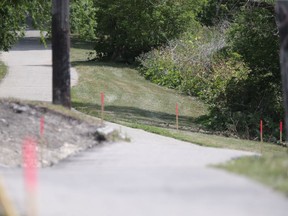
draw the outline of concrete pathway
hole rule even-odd
[[[96,215],[111,216],[211,216],[288,216],[288,199],[281,195],[255,182],[242,177],[209,167],[210,164],[218,164],[234,158],[252,154],[245,152],[223,149],[207,148],[138,130],[125,127],[107,122],[108,127],[120,128],[131,137],[131,142],[122,142],[103,145],[70,158],[53,167],[40,170],[39,175],[38,208],[40,216],[92,216]],[[0,175],[4,177],[5,184],[12,199],[21,215],[26,212],[26,204],[21,169],[10,169],[2,167],[0,171]],[[33,66],[23,60],[22,66],[19,66],[18,70],[27,73]],[[21,86],[25,78],[14,76],[14,82]],[[22,94],[21,98],[41,100],[40,94],[29,97]],[[22,50],[24,56],[30,60],[30,53],[36,52]],[[42,50],[38,55],[45,56],[46,50]],[[44,60],[40,63],[40,57],[38,65],[45,64]],[[15,49],[11,53],[15,52],[15,56],[19,55]],[[45,75],[36,78],[43,80]],[[21,96],[15,92],[14,97]],[[34,83],[42,82],[35,79]],[[38,71],[44,69],[43,65]],[[35,91],[37,86],[31,88]],[[14,68],[12,62],[10,68]],[[43,86],[47,84],[43,82]]]
[[[46,49],[43,44],[40,43],[40,31],[30,30],[26,32],[26,34],[25,38],[20,41],[11,51],[2,53],[2,59],[8,67],[9,73],[2,82],[0,86],[0,96],[5,98],[9,97],[21,99],[52,102],[52,58],[51,47],[50,43]],[[72,68],[71,71],[71,84],[74,85],[77,81],[77,72]]]

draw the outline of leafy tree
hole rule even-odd
[[[95,29],[97,25],[96,20],[96,14],[97,10],[94,6],[94,4],[93,0],[74,0],[71,2],[70,11],[71,13],[70,18],[71,28],[71,32],[80,38],[86,40],[90,40],[95,39],[96,35],[95,34]]]
[[[95,0],[95,4],[99,9],[97,13],[97,19],[98,25],[96,29],[97,35],[96,48],[95,48],[99,56],[114,59],[120,59],[125,60],[136,57],[141,53],[151,50],[151,48],[156,47],[166,42],[170,39],[177,37],[189,27],[194,19],[195,14],[198,12],[204,0],[159,0],[155,1],[147,0],[113,0],[109,1],[103,0]]]
[[[232,21],[234,16],[238,12],[240,8],[246,4],[247,4],[247,0],[208,0],[207,4],[204,5],[202,9],[197,16],[197,18],[203,25],[207,26],[211,26],[216,25],[220,22],[227,21]]]
[[[26,28],[26,19],[28,15],[32,18],[33,27],[38,29],[43,30],[50,32],[51,26],[51,1],[43,0],[1,0],[0,5],[0,50],[3,50],[7,51],[19,38],[23,36]],[[73,33],[77,34],[80,38],[85,39],[90,39],[95,38],[95,31],[96,23],[95,16],[96,10],[93,6],[93,0],[71,0],[71,29]]]
[[[0,3],[0,50],[7,50],[17,41],[19,37],[23,36],[26,25],[26,19],[28,13],[34,18],[34,25],[39,27],[41,29],[45,24],[47,16],[50,11],[49,9],[47,12],[48,2],[44,0],[5,0]]]

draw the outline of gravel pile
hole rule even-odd
[[[105,134],[101,133],[102,128],[98,125],[89,123],[47,108],[38,106],[28,105],[17,102],[0,101],[0,166],[14,167],[21,166],[22,162],[22,146],[25,138],[29,137],[35,140],[37,144],[38,160],[38,166],[46,167],[57,163],[61,160],[78,152],[94,146],[106,140]],[[44,117],[44,131],[43,135],[40,135],[40,119]]]

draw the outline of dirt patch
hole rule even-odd
[[[27,137],[31,137],[37,142],[38,160],[38,166],[50,166],[69,156],[98,144],[107,138],[100,132],[101,128],[98,124],[93,124],[89,122],[75,118],[45,107],[24,104],[19,102],[4,101],[0,101],[0,165],[10,167],[21,166],[22,160],[22,150],[23,140]],[[40,121],[41,117],[44,117],[44,134],[40,136]]]

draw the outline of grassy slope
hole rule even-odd
[[[79,85],[72,90],[73,106],[79,110],[95,116],[100,116],[100,92],[105,92],[106,107],[105,118],[108,120],[124,124],[131,127],[140,128],[155,133],[198,144],[205,146],[216,147],[220,147],[258,152],[264,153],[262,157],[256,157],[242,158],[220,166],[219,167],[238,173],[243,174],[269,185],[288,194],[288,155],[285,148],[277,145],[250,141],[205,134],[187,132],[190,130],[197,130],[198,126],[194,122],[196,118],[207,112],[205,105],[193,98],[181,95],[175,91],[160,87],[145,80],[139,75],[135,69],[124,65],[109,63],[105,63],[85,62],[91,46],[88,44],[74,43],[72,50],[72,63],[77,69],[80,75]],[[175,105],[177,101],[180,106],[180,129],[187,129],[180,131],[175,131]]]
[[[175,107],[177,102],[179,104],[180,116],[179,121],[181,127],[190,128],[198,127],[194,122],[196,118],[207,112],[205,105],[197,99],[182,95],[173,90],[161,87],[151,83],[140,76],[135,69],[126,65],[122,65],[110,63],[82,62],[79,58],[78,61],[72,63],[80,74],[79,84],[72,90],[73,102],[73,106],[79,110],[96,116],[100,116],[100,92],[105,92],[105,119],[116,122],[125,122],[147,124],[156,126],[175,127]],[[85,50],[77,49],[72,49],[72,59],[77,59],[77,56],[81,55],[81,51],[85,53]]]

